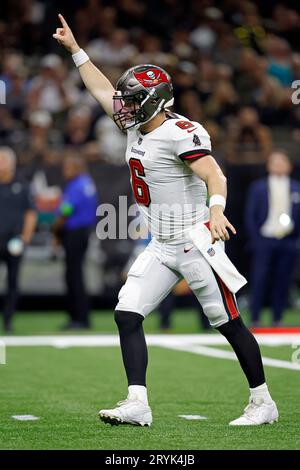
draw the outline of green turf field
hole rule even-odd
[[[154,420],[152,428],[125,426],[112,427],[99,421],[97,415],[99,408],[109,407],[126,396],[126,383],[118,347],[74,347],[62,349],[46,346],[12,346],[7,348],[7,365],[0,365],[1,401],[0,449],[9,449],[186,449],[300,449],[300,413],[299,409],[300,371],[266,366],[268,381],[282,417],[277,424],[251,428],[230,428],[227,423],[240,414],[248,398],[247,385],[237,362],[158,347],[150,347],[148,385]],[[62,313],[18,315],[15,322],[15,333],[19,335],[58,334],[57,329],[64,321]],[[174,320],[174,330],[178,333],[197,333],[197,319],[192,311],[176,313]],[[94,334],[115,332],[112,313],[93,315]],[[280,346],[262,346],[262,352],[266,357],[290,361],[294,350],[290,345]],[[40,418],[36,421],[15,421],[12,415],[33,415]],[[180,418],[180,414],[206,416],[206,420],[190,421]],[[157,331],[157,319],[153,315],[146,328],[149,333]],[[290,312],[286,323],[297,323],[296,313]],[[226,346],[219,346],[220,349],[228,350]]]

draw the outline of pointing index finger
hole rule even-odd
[[[66,27],[67,29],[68,25],[62,14],[59,14],[58,16],[63,26],[64,27]]]

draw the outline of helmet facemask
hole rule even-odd
[[[149,91],[141,90],[133,94],[127,92],[123,95],[120,91],[116,91],[113,97],[113,111],[114,109],[113,119],[120,129],[125,130],[132,128],[137,128],[146,123],[158,114],[163,109],[165,100],[157,97],[154,88]]]

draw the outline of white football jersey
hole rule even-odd
[[[199,123],[191,121],[182,116],[170,114],[170,117],[154,130],[146,134],[141,133],[138,129],[132,129],[127,131],[127,140],[126,160],[130,168],[132,189],[140,211],[150,232],[155,239],[162,241],[185,238],[186,234],[193,225],[202,221],[207,221],[209,217],[209,212],[206,204],[207,194],[206,184],[189,168],[187,162],[211,154],[211,144],[209,135]]]

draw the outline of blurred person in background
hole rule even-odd
[[[196,87],[197,67],[192,62],[186,61],[180,61],[174,69],[174,83],[176,87],[174,90],[174,96],[177,97],[186,91],[196,91]]]
[[[41,66],[39,74],[33,78],[28,95],[28,106],[30,110],[42,109],[56,115],[65,111],[78,100],[79,96],[78,91],[71,80],[68,79],[62,60],[57,54],[49,54],[44,57],[41,62]]]
[[[23,134],[22,141],[18,143],[17,147],[19,151],[19,169],[26,180],[30,181],[34,175],[36,171],[41,169],[42,163],[44,156],[53,144],[57,143],[59,138],[52,126],[53,123],[51,115],[48,111],[40,110],[36,110],[29,114],[28,119],[28,129]]]
[[[132,61],[137,52],[136,47],[129,42],[129,36],[127,31],[122,29],[115,29],[111,31],[108,39],[95,39],[87,45],[87,50],[95,62],[104,65],[123,66]]]
[[[211,118],[214,118],[217,123],[222,124],[224,119],[227,118],[236,111],[238,101],[238,97],[232,84],[232,69],[227,65],[223,64],[216,66],[215,71],[214,89],[205,104],[205,114]]]
[[[268,66],[267,72],[271,76],[275,77],[280,83],[284,87],[290,87],[292,83],[293,79],[292,61],[292,57],[290,47],[287,41],[274,35],[269,35],[265,42],[265,51],[267,56]]]
[[[255,50],[260,54],[262,53],[263,49],[262,50],[263,45],[262,43],[264,38],[266,34],[258,8],[255,4],[251,2],[246,1],[244,2],[237,2],[237,6],[239,10],[239,25],[233,30],[236,36],[240,42],[243,47],[247,48],[251,48]]]
[[[0,80],[4,81],[6,86],[7,93],[10,93],[16,75],[21,75],[22,77],[25,71],[24,56],[20,53],[19,53],[12,51],[5,51],[2,58]]]
[[[26,104],[27,88],[27,84],[25,79],[27,70],[20,68],[11,73],[10,78],[9,88],[7,91],[7,105],[12,114],[13,118],[18,120],[22,119]]]
[[[296,243],[300,236],[300,183],[290,177],[292,166],[287,154],[282,150],[274,150],[270,155],[267,162],[268,177],[254,182],[250,187],[246,207],[246,230],[251,243],[253,254],[250,289],[250,305],[252,322],[253,326],[259,326],[260,315],[268,289],[271,283],[271,303],[273,319],[273,326],[280,326],[283,312],[287,304],[289,290],[296,261],[297,250]]]
[[[200,53],[209,54],[212,50],[217,41],[216,26],[216,22],[222,18],[222,13],[220,9],[214,8],[205,8],[203,12],[202,17],[200,23],[196,27],[190,34],[190,42],[195,48],[199,49]]]
[[[79,106],[81,107],[72,108],[68,113],[67,119],[65,127],[64,138],[64,143],[69,146],[76,147],[83,145],[92,140],[93,138],[91,131],[91,119],[92,117],[90,108],[87,106]]]
[[[90,162],[98,161],[99,157],[99,148],[94,131],[94,127],[92,124],[92,111],[90,107],[86,105],[82,105],[69,109],[66,125],[64,127],[64,144],[70,149],[76,149],[88,164]]]
[[[93,181],[87,172],[85,161],[79,156],[75,154],[69,154],[65,159],[63,163],[63,174],[66,182],[58,212],[58,217],[53,228],[57,242],[62,244],[65,252],[65,278],[67,293],[67,308],[70,320],[63,328],[66,329],[90,328],[89,313],[89,302],[85,287],[84,279],[83,266],[91,230],[95,226],[96,220],[96,212],[98,199],[96,189]]]
[[[179,103],[180,110],[183,115],[188,115],[191,120],[199,121],[203,121],[203,114],[200,100],[198,95],[196,91],[191,90],[187,90],[182,92],[180,96]]]
[[[260,164],[265,162],[272,147],[272,137],[269,129],[260,122],[258,113],[255,108],[249,106],[245,106],[238,111],[237,119],[229,125],[226,149],[226,158],[228,162],[236,164],[252,164],[256,163]]]
[[[101,159],[110,163],[117,165],[125,165],[124,157],[124,153],[126,149],[126,136],[118,129],[114,123],[109,117],[105,115],[98,120],[96,124],[96,134],[98,142],[99,150],[101,155]]]
[[[131,62],[131,64],[147,63],[151,63],[156,62],[161,64],[161,66],[171,66],[177,64],[177,58],[174,54],[163,52],[162,40],[158,37],[150,34],[145,34],[141,39],[141,51],[134,58]]]
[[[20,181],[15,177],[16,165],[16,156],[12,149],[8,147],[0,147],[0,253],[0,262],[5,264],[7,269],[7,292],[3,308],[3,314],[4,330],[9,333],[12,329],[12,319],[16,307],[18,292],[18,281],[19,269],[23,251],[25,246],[31,241],[36,225],[36,212],[27,185]]]

